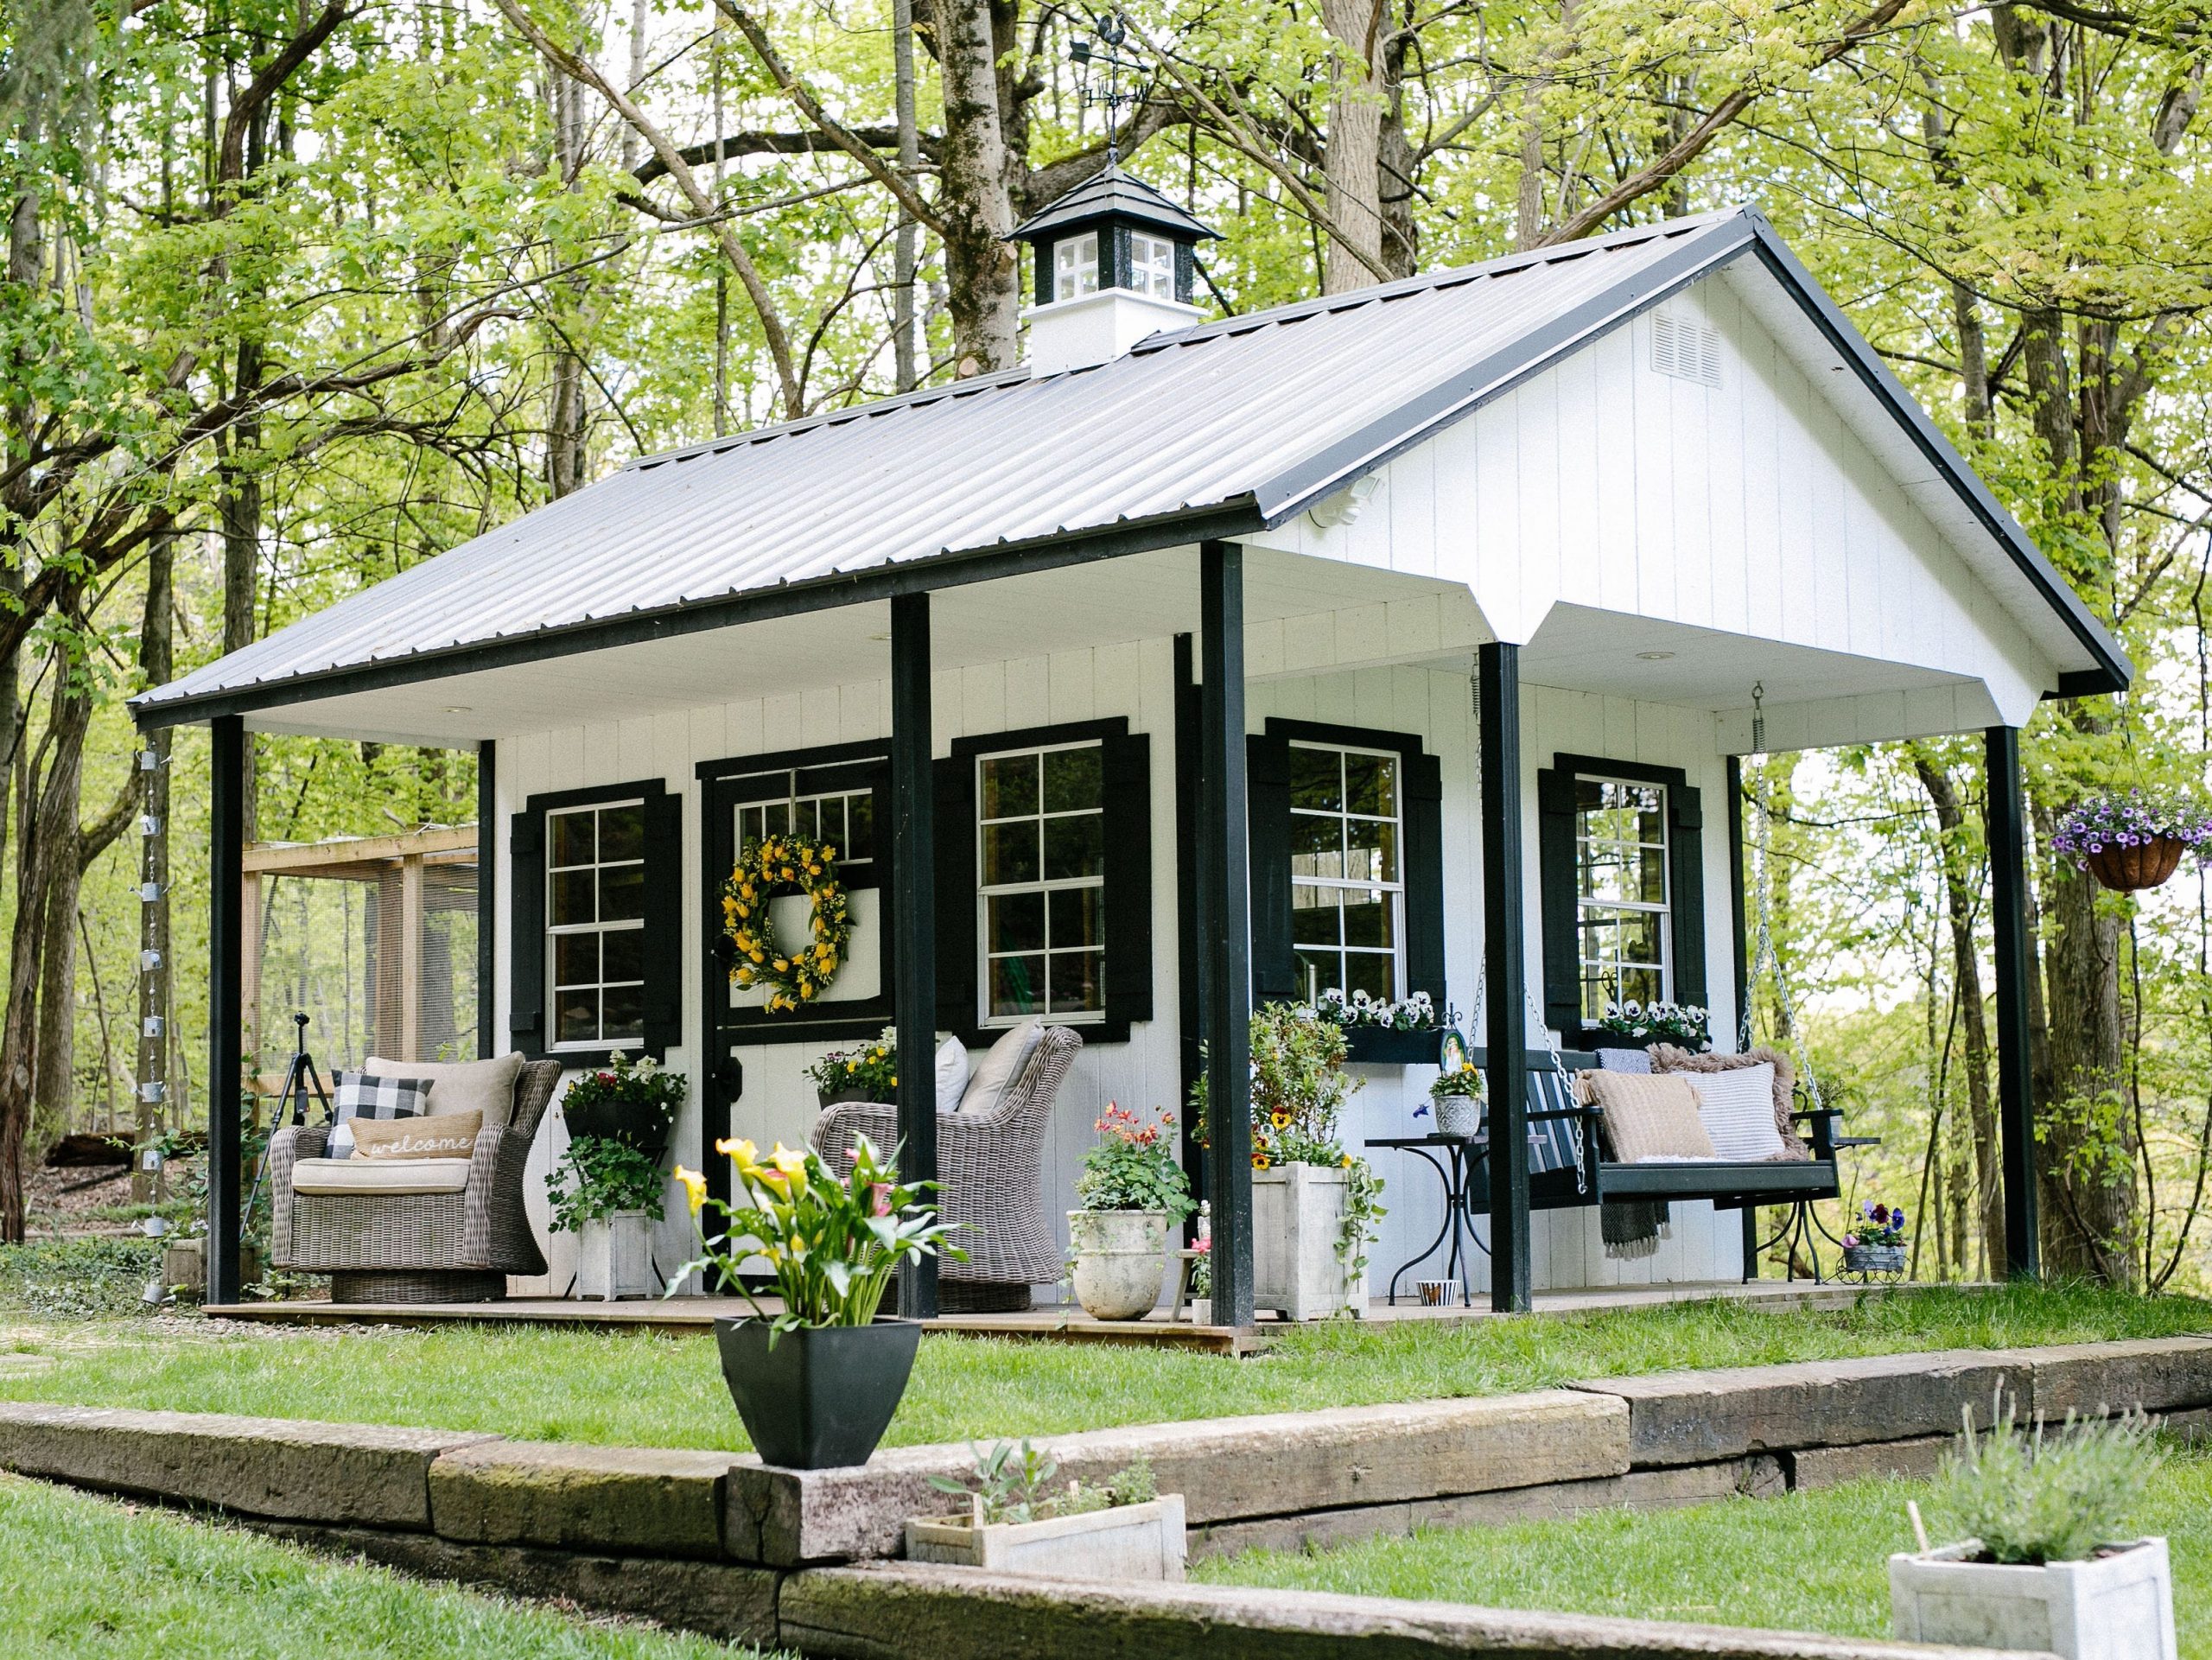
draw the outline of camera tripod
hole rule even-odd
[[[271,1136],[285,1125],[305,1126],[310,1087],[322,1108],[325,1124],[333,1121],[333,1103],[307,1046],[305,1034],[310,1018],[302,1011],[291,1016],[296,1027],[296,1048],[275,1100],[278,1103],[270,1125]],[[250,1222],[270,1165],[268,1148],[264,1146],[240,1222],[242,1231]]]

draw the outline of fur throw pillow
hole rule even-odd
[[[1809,1161],[1812,1154],[1791,1118],[1794,1109],[1794,1071],[1788,1057],[1773,1048],[1763,1046],[1736,1053],[1698,1053],[1671,1045],[1653,1045],[1649,1051],[1654,1072],[1718,1072],[1770,1063],[1774,1069],[1774,1111],[1777,1127],[1782,1137],[1783,1150],[1768,1161]]]

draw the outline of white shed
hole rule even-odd
[[[1217,1103],[1243,1099],[1237,1048],[1249,1001],[1337,983],[1457,1005],[1491,1057],[1497,1304],[1525,1307],[1531,1288],[1737,1278],[1748,1265],[1738,1214],[1688,1201],[1656,1255],[1609,1257],[1592,1207],[1528,1210],[1523,1051],[1586,1047],[1592,998],[1605,988],[1737,1008],[1742,880],[1728,834],[1757,684],[1774,749],[1984,729],[1997,766],[1998,984],[2010,1220],[2030,1193],[2016,737],[2040,697],[2124,687],[2131,669],[2105,632],[1753,209],[1669,222],[1247,316],[1200,321],[1186,300],[1188,233],[1122,181],[1033,237],[1059,284],[1032,314],[1032,366],[655,455],[136,700],[142,726],[214,722],[219,804],[247,730],[481,747],[487,1051],[596,1059],[612,1044],[653,1049],[693,1081],[676,1156],[711,1166],[717,1135],[798,1142],[817,1110],[805,1063],[904,1013],[903,1125],[925,1133],[930,1029],[982,1041],[1033,1012],[1084,1037],[1046,1147],[1045,1209],[1057,1218],[1104,1103],[1177,1106],[1212,1033]],[[773,1016],[728,986],[715,893],[746,828],[802,802],[872,827],[851,959],[818,1002]],[[548,817],[627,802],[645,812],[641,944],[557,1008],[543,905]],[[1011,865],[982,894],[976,779],[1061,754],[1088,757],[1076,849],[1055,873]],[[1363,1062],[1349,1139],[1410,1135],[1433,1065]],[[1372,1261],[1385,1274],[1438,1231],[1440,1202],[1427,1171],[1378,1154],[1392,1214]],[[1247,1172],[1239,1156],[1212,1171],[1223,1313],[1236,1317]],[[1605,893],[1588,870],[1608,785],[1635,819],[1639,891]],[[1363,853],[1353,881],[1293,849],[1292,830]],[[237,961],[218,928],[214,1008],[235,1008]],[[236,1024],[218,1019],[212,1076],[235,1071]],[[218,813],[218,875],[238,855]],[[1344,800],[1353,771],[1388,786]],[[673,1211],[663,1259],[689,1242]],[[935,935],[923,957],[885,945]]]

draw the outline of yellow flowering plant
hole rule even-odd
[[[717,1140],[715,1149],[730,1160],[743,1203],[729,1204],[707,1197],[704,1174],[677,1167],[701,1243],[701,1252],[671,1279],[671,1294],[696,1269],[709,1284],[734,1285],[775,1332],[810,1327],[866,1326],[874,1320],[899,1263],[938,1253],[964,1262],[966,1253],[945,1242],[952,1229],[917,1203],[931,1183],[905,1184],[867,1136],[855,1137],[852,1172],[842,1179],[813,1151],[778,1146],[765,1157],[749,1139]],[[764,1260],[772,1273],[781,1310],[771,1313],[739,1272],[747,1261]],[[703,1218],[709,1209],[720,1212],[723,1231],[709,1237]]]
[[[739,988],[766,987],[768,1012],[791,1012],[815,1000],[834,980],[845,957],[854,928],[849,896],[837,878],[837,847],[796,835],[776,835],[747,842],[721,890],[724,936],[731,949],[731,979]],[[795,890],[809,897],[812,906],[807,944],[793,950],[779,940],[768,908],[775,896]]]

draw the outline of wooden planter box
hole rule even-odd
[[[578,1299],[607,1301],[652,1296],[657,1290],[652,1250],[653,1220],[647,1212],[623,1212],[582,1224],[578,1232],[575,1294]]]
[[[1297,1321],[1327,1319],[1348,1308],[1363,1314],[1367,1295],[1363,1273],[1356,1281],[1347,1274],[1338,1251],[1348,1194],[1349,1174],[1341,1168],[1292,1163],[1252,1173],[1255,1307],[1278,1310],[1287,1320]]]
[[[1184,1498],[1169,1493],[1148,1503],[1022,1523],[974,1524],[970,1517],[958,1515],[910,1518],[906,1524],[906,1555],[912,1561],[1057,1578],[1180,1582],[1185,1577],[1186,1550]]]
[[[2088,1561],[2021,1566],[1971,1561],[1981,1548],[1976,1540],[1920,1555],[1902,1553],[1889,1557],[1894,1633],[1897,1639],[2054,1653],[2067,1660],[2176,1660],[2177,1649],[2167,1542],[2155,1536]]]

